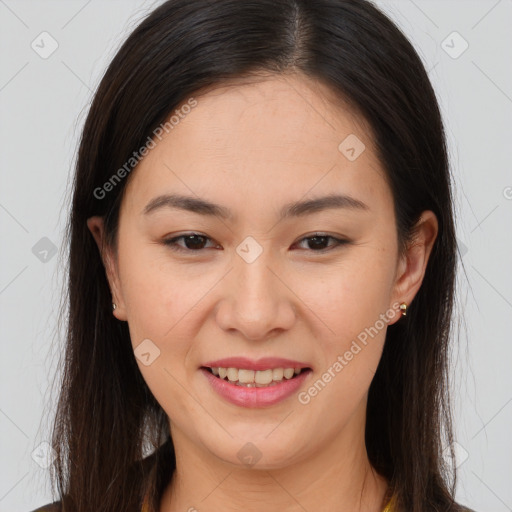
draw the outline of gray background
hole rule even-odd
[[[2,343],[0,413],[0,512],[28,511],[50,500],[44,443],[48,438],[48,424],[43,413],[53,410],[52,379],[59,352],[57,314],[63,277],[62,236],[68,205],[69,176],[74,163],[77,141],[90,99],[109,60],[141,17],[161,1],[40,1],[0,0],[0,170],[1,174],[0,207],[1,260],[0,271],[0,338]],[[402,28],[420,52],[438,94],[447,128],[455,183],[459,247],[462,255],[457,303],[458,340],[453,349],[453,394],[459,473],[457,499],[480,512],[512,512],[512,386],[510,329],[512,325],[512,240],[512,174],[510,165],[512,97],[511,48],[512,0],[414,0],[384,1],[377,2]],[[51,50],[52,39],[39,35],[46,30],[59,46],[54,53],[42,59],[41,53]]]

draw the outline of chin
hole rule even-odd
[[[250,435],[245,435],[242,440],[238,438],[231,440],[228,446],[224,450],[220,450],[217,444],[211,452],[223,461],[240,469],[257,470],[272,470],[285,468],[297,462],[301,459],[305,458],[305,448],[302,444],[298,445],[289,439],[277,436],[273,439],[270,439],[267,434],[259,434],[252,438]]]

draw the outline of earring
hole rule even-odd
[[[399,306],[403,316],[406,316],[407,312],[407,304],[404,302],[399,305],[401,306]]]
[[[115,310],[117,306],[116,305],[115,303],[112,303],[112,310]]]

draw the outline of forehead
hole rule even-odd
[[[279,206],[285,196],[291,201],[309,194],[314,196],[334,192],[351,193],[366,202],[364,198],[387,193],[383,172],[375,154],[371,132],[365,121],[325,85],[302,76],[291,75],[231,81],[191,94],[196,105],[176,116],[179,106],[172,112],[178,120],[168,133],[164,133],[134,171],[127,189],[140,209],[143,202],[162,192],[179,192],[205,197],[213,201],[226,203],[226,197],[230,197],[232,209],[247,207],[251,201],[261,208],[265,202],[272,202],[272,207]],[[346,140],[359,151],[364,148],[356,159],[346,158]]]
[[[196,136],[208,136],[217,143],[217,149],[224,143],[227,149],[243,151],[274,147],[278,149],[277,154],[286,154],[288,147],[294,150],[303,149],[303,153],[311,152],[320,145],[318,151],[326,150],[331,154],[337,151],[340,135],[356,132],[370,143],[369,128],[361,115],[357,115],[341,97],[335,95],[331,89],[320,82],[301,75],[280,75],[268,77],[252,77],[241,80],[234,80],[209,88],[198,91],[194,96],[198,103],[192,115],[187,116],[189,123],[182,123],[194,129]],[[181,130],[183,136],[190,135]]]

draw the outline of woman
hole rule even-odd
[[[452,442],[447,360],[456,266],[456,243],[444,130],[436,98],[420,58],[400,30],[371,3],[361,0],[257,0],[169,0],[153,11],[133,32],[112,61],[96,93],[85,124],[79,150],[69,228],[69,324],[62,389],[54,425],[53,444],[57,456],[52,473],[57,499],[50,509],[69,511],[300,511],[467,511],[454,501],[455,474],[441,455]]]

